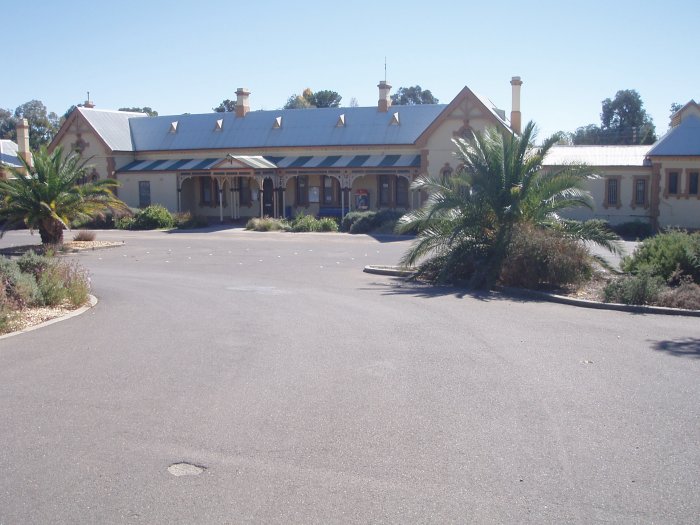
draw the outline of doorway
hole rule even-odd
[[[263,193],[262,197],[263,211],[263,215],[271,217],[274,216],[273,202],[274,200],[274,187],[273,182],[270,178],[266,178],[263,182]]]

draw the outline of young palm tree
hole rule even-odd
[[[594,177],[586,166],[572,165],[556,170],[543,169],[543,162],[549,150],[559,139],[556,135],[547,139],[541,147],[534,146],[535,125],[530,121],[520,136],[503,134],[494,129],[475,134],[469,139],[454,139],[462,168],[454,175],[445,180],[424,176],[414,181],[412,188],[429,193],[429,198],[423,207],[406,215],[400,220],[398,228],[401,232],[418,231],[417,239],[402,259],[402,264],[412,265],[428,256],[427,265],[439,271],[438,277],[444,280],[468,277],[474,287],[491,287],[497,279],[515,224],[529,223],[541,228],[554,229],[569,238],[597,243],[613,251],[619,251],[616,236],[597,223],[581,223],[562,219],[559,215],[560,210],[576,207],[593,208],[592,198],[584,188],[587,180]]]
[[[24,169],[12,169],[13,178],[0,181],[0,221],[5,221],[0,236],[7,230],[19,224],[23,223],[32,230],[38,229],[43,244],[61,244],[63,240],[63,229],[69,227],[70,222],[77,219],[83,220],[102,215],[107,211],[128,211],[128,207],[112,193],[112,189],[118,185],[114,179],[106,179],[80,184],[81,179],[85,177],[87,161],[82,160],[76,153],[70,153],[64,159],[62,147],[57,148],[51,153],[43,146],[38,152],[33,155],[34,167],[30,167],[22,158]]]

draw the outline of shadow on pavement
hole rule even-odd
[[[682,338],[684,339],[656,341],[651,345],[655,350],[665,352],[673,356],[695,358],[700,358],[700,338]]]
[[[485,302],[494,301],[529,302],[545,302],[536,298],[522,297],[515,295],[511,295],[496,291],[473,290],[451,286],[444,286],[424,284],[407,281],[401,278],[394,278],[387,282],[377,282],[371,283],[371,287],[363,288],[359,290],[375,291],[380,290],[383,295],[408,295],[428,299],[432,298],[452,296],[461,299],[467,297]]]

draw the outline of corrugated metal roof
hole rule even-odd
[[[133,148],[129,124],[130,121],[141,120],[141,117],[148,117],[145,113],[128,112],[79,107],[77,109],[86,119],[113,151],[133,151]]]
[[[651,145],[635,146],[580,146],[552,146],[544,162],[544,166],[557,166],[574,163],[580,163],[592,166],[643,166]]]
[[[2,139],[0,142],[0,163],[7,166],[14,167],[21,167],[22,165],[19,159],[18,154],[18,147],[15,142],[10,140]]]
[[[412,144],[447,106],[443,104],[430,105],[394,106],[385,113],[378,111],[376,107],[330,108],[265,111],[251,111],[244,117],[236,117],[234,112],[140,118],[129,120],[134,151],[206,149],[217,149],[370,145],[391,145]],[[399,112],[401,125],[391,125],[392,116]],[[336,125],[341,114],[345,114],[345,125],[340,127]],[[216,130],[217,119],[223,119],[223,129]],[[178,121],[176,133],[170,133],[171,124]],[[277,117],[282,117],[280,127],[275,129],[274,124]]]
[[[700,118],[694,115],[688,115],[683,119],[679,125],[673,128],[660,139],[649,151],[649,155],[658,156],[700,156]]]

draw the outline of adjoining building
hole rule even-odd
[[[162,204],[172,211],[183,211],[221,221],[261,216],[286,217],[301,213],[325,216],[341,216],[351,210],[412,209],[421,205],[425,196],[410,189],[410,183],[419,175],[447,176],[459,168],[451,138],[492,127],[511,133],[521,133],[520,77],[513,77],[511,118],[489,100],[466,87],[448,104],[391,106],[390,84],[380,81],[378,105],[369,107],[250,111],[250,90],[238,88],[235,112],[149,117],[145,114],[96,109],[90,101],[72,112],[52,142],[51,149],[60,146],[92,158],[89,178],[115,177],[120,182],[119,197],[132,207],[144,207],[152,203]],[[700,167],[700,107],[692,100],[673,116],[672,129],[653,146],[554,146],[546,164],[551,167],[579,161],[591,165],[600,177],[589,184],[597,206],[595,212],[575,212],[574,218],[601,218],[614,223],[643,220],[657,227],[676,226],[700,229],[700,197],[697,190]]]
[[[16,125],[18,143],[7,139],[0,139],[0,179],[13,178],[10,169],[22,169],[24,166],[20,159],[23,158],[31,167],[32,163],[32,158],[29,145],[29,127],[27,119],[20,119]]]
[[[670,130],[653,145],[639,146],[554,146],[546,160],[547,166],[555,167],[573,163],[585,163],[593,168],[599,179],[591,181],[589,188],[596,204],[595,212],[580,209],[569,212],[569,216],[578,219],[601,218],[615,225],[636,220],[650,223],[654,229],[661,227],[677,227],[700,230],[700,194],[698,185],[700,174],[700,106],[692,100],[673,115]]]

